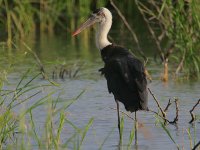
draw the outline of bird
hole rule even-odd
[[[101,54],[101,57],[104,63],[104,67],[98,70],[106,77],[108,92],[113,94],[115,101],[117,105],[118,127],[120,134],[120,121],[119,106],[119,102],[124,104],[126,110],[131,112],[135,112],[135,122],[137,121],[136,112],[140,110],[148,111],[148,102],[147,81],[145,72],[145,68],[142,62],[137,58],[127,49],[121,46],[111,43],[108,39],[108,34],[111,28],[112,24],[112,14],[106,7],[102,7],[95,10],[89,17],[76,31],[72,33],[72,37],[78,35],[80,32],[96,23],[98,27],[96,33],[96,45],[99,50]]]

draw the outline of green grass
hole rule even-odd
[[[184,73],[184,77],[188,79],[200,78],[200,59],[198,56],[200,52],[200,46],[199,42],[200,38],[200,12],[199,14],[200,7],[199,2],[194,0],[187,3],[185,0],[180,0],[174,3],[170,0],[166,0],[162,2],[153,2],[155,1],[141,2],[136,0],[138,8],[143,15],[146,20],[150,31],[154,37],[154,40],[157,45],[158,49],[161,48],[157,53],[161,53],[166,58],[169,65],[173,67],[173,73],[179,78],[180,73]]]
[[[130,132],[128,145],[127,143],[128,146],[128,149],[132,149],[131,148],[135,135],[135,127],[134,123],[131,131]]]
[[[40,149],[64,149],[73,143],[74,149],[80,149],[83,143],[88,131],[90,127],[93,123],[93,118],[90,119],[87,124],[83,128],[79,128],[74,124],[67,119],[66,111],[72,104],[78,100],[80,96],[84,93],[84,90],[80,93],[73,99],[64,101],[60,101],[59,97],[55,100],[52,95],[58,91],[49,92],[45,95],[41,96],[39,99],[35,99],[33,103],[30,106],[26,104],[35,96],[41,93],[42,88],[56,86],[50,82],[46,84],[42,85],[36,85],[32,82],[41,75],[40,73],[30,78],[30,70],[27,70],[21,78],[16,86],[13,90],[1,90],[0,101],[0,122],[1,120],[0,129],[0,149],[14,149],[12,148],[21,149],[34,149],[34,147],[38,147]],[[34,111],[42,107],[46,111],[46,115],[44,118],[45,121],[42,128],[38,131],[36,124],[36,120],[37,116],[32,115]],[[72,126],[75,130],[75,134],[64,142],[65,143],[61,142],[61,134],[63,130],[66,125]],[[15,112],[15,107],[20,107],[19,111]],[[36,145],[32,145],[32,142],[37,143]],[[62,105],[57,105],[62,102]],[[80,137],[77,142],[77,137]]]
[[[163,119],[158,116],[155,116],[155,120],[156,124],[155,124],[156,126],[161,128],[163,131],[164,132],[165,132],[167,136],[171,141],[171,142],[175,144],[175,145],[178,150],[182,149],[186,149],[184,147],[185,145],[184,144],[189,142],[190,146],[190,149],[192,149],[197,142],[198,141],[197,139],[197,135],[196,126],[195,128],[196,124],[195,122],[194,125],[194,129],[193,127],[194,133],[191,133],[191,127],[190,127],[187,129],[183,128],[182,131],[183,129],[182,135],[184,140],[180,143],[178,143],[176,138],[174,137],[174,133],[170,130],[168,126],[163,120]],[[186,131],[186,135],[185,133]]]
[[[163,129],[171,140],[176,146],[178,150],[180,149],[179,145],[177,144],[175,140],[172,136],[169,130],[166,126],[165,124],[164,126],[164,123],[160,121],[160,124]]]
[[[99,2],[91,1],[83,1],[75,0],[77,1],[69,0],[62,0],[54,1],[50,0],[44,1],[37,1],[23,0],[23,2],[20,0],[12,0],[14,1],[6,0],[0,0],[0,29],[5,35],[6,40],[5,41],[10,48],[12,47],[12,42],[15,42],[20,39],[25,40],[32,32],[37,34],[42,33],[54,34],[58,27],[60,31],[68,31],[75,28],[75,24],[78,20],[74,17],[79,14],[83,15],[79,18],[87,17],[90,12],[90,5],[99,5],[104,6],[107,0],[103,0]],[[80,18],[79,21],[83,21]]]

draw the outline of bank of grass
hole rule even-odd
[[[198,56],[200,52],[200,43],[199,45],[200,37],[200,12],[199,14],[200,6],[200,2],[195,0],[190,1],[182,0],[165,0],[161,2],[157,2],[151,0],[145,3],[137,0],[135,0],[138,8],[140,11],[154,40],[156,44],[157,49],[156,53],[160,56],[161,60],[164,64],[165,69],[164,73],[167,77],[168,69],[167,63],[168,64],[173,67],[173,74],[177,77],[183,74],[188,79],[200,78],[200,59]]]
[[[105,5],[105,0],[99,1],[89,1],[91,0],[86,1],[74,0],[76,1],[70,0],[62,0],[54,1],[48,0],[44,1],[40,0],[38,1],[22,0],[24,1],[18,0],[12,0],[14,1],[6,0],[0,0],[0,30],[3,37],[9,46],[12,46],[12,42],[18,39],[26,39],[27,35],[31,32],[35,32],[39,36],[44,32],[51,34],[57,31],[63,31],[67,32],[74,28],[83,16],[86,17],[90,13],[90,9],[95,9],[96,5],[101,5],[101,6]],[[76,18],[80,15],[81,14],[80,18]]]

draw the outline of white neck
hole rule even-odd
[[[105,47],[112,44],[113,43],[109,42],[107,36],[112,24],[112,19],[111,12],[110,14],[105,16],[105,20],[99,23],[98,26],[98,30],[96,34],[96,45],[99,50],[101,50]]]

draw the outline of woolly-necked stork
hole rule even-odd
[[[120,131],[120,123],[119,106],[119,102],[123,103],[127,111],[135,112],[135,120],[136,118],[136,111],[141,110],[148,110],[148,100],[147,83],[144,66],[140,60],[135,57],[130,53],[128,49],[113,44],[108,40],[107,36],[112,24],[112,15],[110,11],[106,8],[102,7],[94,11],[86,22],[81,25],[72,35],[74,36],[80,33],[81,31],[94,24],[97,23],[98,27],[96,35],[96,46],[100,51],[102,59],[105,63],[104,68],[100,69],[101,73],[105,75],[107,82],[108,91],[113,94],[117,105],[118,123],[119,133]]]

